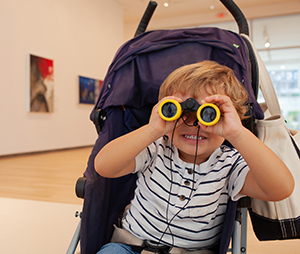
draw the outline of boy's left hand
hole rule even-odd
[[[229,96],[221,95],[213,95],[205,98],[201,103],[213,103],[218,106],[221,112],[221,117],[218,123],[212,126],[205,126],[199,123],[203,131],[210,132],[223,137],[231,143],[234,147],[239,152],[246,162],[250,170],[247,175],[243,186],[240,192],[240,194],[252,197],[257,199],[269,201],[279,201],[289,196],[293,192],[294,186],[294,180],[292,175],[286,166],[274,152],[270,149],[253,134],[242,125],[240,118]],[[276,174],[274,174],[274,169],[276,169]]]
[[[199,123],[200,126],[203,131],[210,132],[218,135],[226,139],[230,139],[234,136],[238,134],[239,132],[243,127],[239,116],[231,100],[228,96],[224,95],[213,95],[206,97],[203,101],[202,99],[201,104],[208,103],[212,103],[219,107],[219,108],[221,112],[221,117],[219,121],[214,125],[210,126],[206,126]]]

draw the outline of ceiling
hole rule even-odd
[[[218,22],[231,21],[232,17],[220,1],[216,0],[156,0],[158,5],[151,20],[150,25],[153,23],[153,29],[160,29],[193,26],[198,24],[213,23]],[[247,19],[263,17],[277,16],[282,15],[300,13],[300,0],[235,0],[235,2],[243,12]],[[123,7],[124,13],[124,24],[133,23],[138,23],[142,17],[145,10],[149,2],[148,0],[114,0]],[[169,2],[169,7],[164,7],[164,2]],[[211,6],[214,6],[213,10]]]
[[[299,25],[300,16],[292,14],[300,14],[300,0],[234,0],[239,7],[247,19],[253,21],[250,25],[250,34],[256,46],[261,53],[264,61],[270,64],[292,64],[294,68],[300,68],[300,32],[294,32],[299,30]],[[219,0],[156,0],[158,5],[146,30],[168,29],[181,28],[210,25],[218,25],[218,23],[227,26],[221,28],[238,32],[236,22],[232,22],[233,18],[231,15]],[[124,37],[125,41],[132,38],[149,2],[148,0],[114,0],[123,7],[124,25]],[[264,31],[266,29],[272,43],[270,49],[264,52]],[[169,1],[169,7],[164,7],[165,1]],[[282,17],[273,19],[272,17],[278,17]],[[214,8],[210,8],[213,4]],[[268,17],[269,19],[262,19]],[[278,50],[271,50],[276,48]]]

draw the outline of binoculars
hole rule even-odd
[[[162,102],[159,107],[159,113],[160,117],[166,121],[174,121],[181,117],[184,110],[191,112],[196,111],[197,118],[200,123],[207,126],[211,126],[215,124],[219,121],[220,117],[220,111],[218,107],[214,104],[210,103],[206,103],[201,106],[194,98],[189,98],[183,102],[179,103],[179,102],[173,99],[168,99]]]

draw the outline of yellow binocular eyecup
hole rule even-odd
[[[188,99],[181,103],[173,99],[167,99],[162,102],[159,106],[159,116],[166,121],[175,121],[181,117],[184,110],[189,111],[196,111],[197,118],[200,123],[207,126],[211,126],[215,124],[219,121],[220,117],[220,111],[218,107],[214,104],[210,103],[206,103],[201,106],[196,100],[192,98],[188,98]]]

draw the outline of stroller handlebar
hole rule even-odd
[[[134,36],[135,37],[145,32],[151,18],[157,6],[157,3],[154,1],[149,1],[149,3],[140,22]]]
[[[220,0],[220,1],[232,15],[236,21],[239,29],[239,34],[245,34],[249,36],[249,29],[247,21],[244,15],[240,9],[235,3],[233,0]],[[142,18],[135,33],[134,37],[135,37],[145,32],[151,18],[158,4],[154,1],[149,1],[148,5]]]
[[[244,15],[238,6],[237,6],[233,0],[220,0],[220,1],[232,15],[236,21],[238,25],[239,30],[239,34],[244,34],[249,35],[249,30],[248,23]]]

